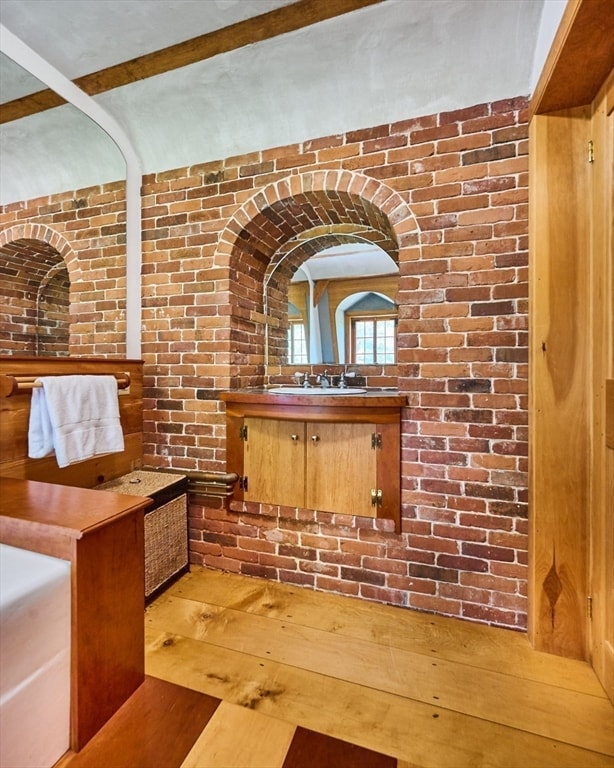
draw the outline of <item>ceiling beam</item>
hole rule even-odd
[[[78,78],[73,82],[86,93],[92,96],[241,48],[251,44],[258,43],[379,2],[384,0],[299,0],[291,4],[202,35],[197,37]],[[51,90],[47,89],[0,105],[0,123],[6,123],[62,105],[66,101]]]

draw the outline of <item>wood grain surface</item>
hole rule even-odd
[[[398,759],[400,766],[511,766],[520,754],[524,764],[556,768],[612,765],[614,711],[588,664],[532,651],[525,636],[513,632],[312,591],[235,575],[195,568],[148,608],[146,616],[146,667],[148,674],[195,688],[237,706]]]

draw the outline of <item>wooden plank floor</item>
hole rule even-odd
[[[614,765],[614,711],[588,664],[532,651],[523,634],[204,569],[195,568],[146,609],[146,674],[221,701],[181,765],[185,768],[295,768],[328,765],[323,755],[341,750],[329,765],[341,767],[339,754],[349,755],[351,744],[361,748],[369,768],[388,755],[399,768],[463,768],[471,766],[582,768]],[[357,758],[350,758],[349,766],[361,765]]]
[[[397,759],[304,728],[298,727],[190,689],[147,676],[144,682],[128,700],[79,753],[68,752],[54,768],[277,768],[398,768]],[[11,765],[6,768],[27,768]]]

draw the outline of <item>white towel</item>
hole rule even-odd
[[[43,387],[33,389],[29,426],[29,458],[41,458],[55,452],[59,468],[100,455],[124,451],[124,443],[119,414],[118,392],[117,381],[114,376],[93,375],[44,376],[37,379]]]

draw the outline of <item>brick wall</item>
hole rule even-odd
[[[388,522],[310,511],[193,499],[190,510],[192,562],[517,628],[526,624],[527,492],[527,120],[525,99],[515,99],[353,132],[148,176],[143,185],[143,356],[145,360],[145,461],[153,466],[225,470],[225,419],[217,397],[221,389],[264,383],[267,377],[287,374],[283,367],[264,369],[261,283],[271,264],[307,228],[343,236],[367,232],[393,250],[400,267],[398,365],[388,372],[409,400],[402,419],[402,531],[395,533]],[[9,208],[2,221],[14,227],[16,221],[44,223],[65,238],[76,325],[71,328],[71,351],[81,354],[122,354],[124,265],[121,189],[102,188]]]
[[[67,271],[63,261],[47,272],[40,284],[38,292],[37,331],[37,354],[44,356],[65,356],[69,354],[70,312],[69,297],[70,283]]]

